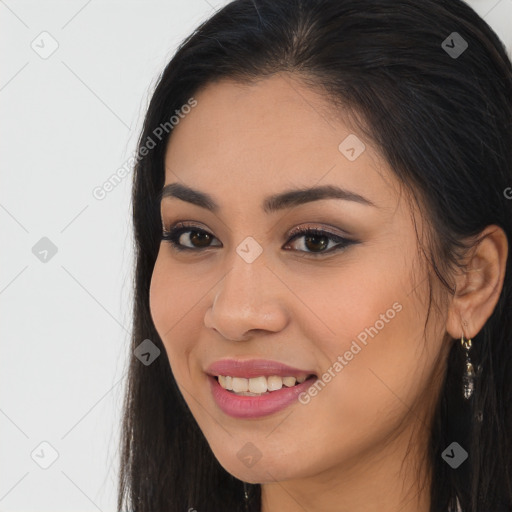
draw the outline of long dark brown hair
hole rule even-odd
[[[235,0],[214,14],[181,44],[159,79],[148,108],[138,146],[138,158],[134,169],[132,201],[136,260],[132,339],[122,427],[118,510],[139,512],[244,511],[243,483],[225,471],[217,461],[177,387],[163,345],[152,321],[149,305],[149,286],[162,235],[158,196],[165,182],[164,155],[172,129],[157,131],[201,89],[219,78],[230,78],[246,84],[281,71],[291,72],[313,87],[321,88],[333,105],[348,108],[364,120],[360,128],[385,157],[396,176],[413,193],[435,235],[425,254],[431,276],[454,293],[444,269],[458,264],[457,249],[463,247],[462,240],[474,236],[493,223],[501,227],[512,241],[512,68],[503,43],[483,19],[460,0]],[[454,510],[457,497],[464,512],[499,512],[512,509],[512,258],[509,253],[503,290],[493,314],[473,341],[472,360],[481,370],[473,397],[466,404],[460,391],[463,363],[456,343],[450,351],[442,389],[432,424],[429,464],[432,472],[431,512]],[[441,457],[442,451],[455,439],[470,453],[466,462],[455,471]],[[148,367],[134,356],[135,347],[148,338],[162,351],[160,356]],[[261,485],[250,485],[250,511],[261,511]]]

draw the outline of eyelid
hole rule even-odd
[[[345,231],[340,231],[339,228],[311,223],[306,223],[295,227],[290,230],[286,235],[288,238],[292,237],[296,234],[306,230],[316,231],[320,231],[331,236],[335,238],[337,237],[340,238],[347,239],[353,235]]]
[[[287,240],[294,236],[296,234],[306,230],[312,230],[321,231],[334,237],[337,237],[345,239],[352,236],[349,232],[345,231],[339,232],[339,228],[335,228],[330,226],[326,227],[322,225],[311,223],[306,223],[295,227],[288,231],[286,235]],[[164,223],[162,226],[162,230],[167,234],[177,229],[183,228],[196,229],[203,231],[213,236],[213,233],[193,221],[178,221],[170,225],[168,229],[166,227]],[[330,230],[338,230],[338,232],[334,232]]]
[[[184,227],[182,228],[196,229],[207,232],[211,234],[210,232],[199,224],[198,224],[193,221],[177,221],[170,225],[167,231],[165,232],[171,232],[175,230]],[[165,224],[164,224],[162,229],[166,230]]]

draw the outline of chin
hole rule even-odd
[[[310,473],[307,468],[302,467],[300,463],[304,461],[303,457],[299,460],[294,460],[281,453],[278,461],[273,457],[266,457],[262,455],[260,459],[251,465],[251,461],[243,462],[243,455],[240,460],[237,452],[233,452],[219,454],[220,458],[215,455],[220,465],[229,473],[237,479],[253,484],[263,484],[300,478],[307,477]]]

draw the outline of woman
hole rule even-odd
[[[136,263],[133,345],[123,422],[119,510],[150,511],[276,511],[483,512],[512,510],[512,325],[512,272],[509,245],[512,235],[512,65],[499,38],[475,12],[460,0],[235,0],[215,14],[186,39],[164,71],[152,96],[139,142],[133,193]]]

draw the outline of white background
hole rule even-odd
[[[0,217],[3,244],[0,253],[0,304],[3,316],[0,326],[0,512],[37,511],[114,511],[116,504],[120,410],[127,365],[132,293],[132,244],[130,198],[131,173],[101,201],[91,191],[105,182],[133,154],[150,92],[159,74],[183,38],[227,1],[215,0],[120,1],[108,0],[26,1],[0,0],[0,39],[2,47],[0,73],[0,156],[1,160]],[[512,53],[512,0],[474,0],[468,3],[494,28]],[[44,263],[31,250],[45,236],[58,248]],[[49,51],[54,44],[59,46],[49,58],[42,58],[31,45],[40,52]],[[59,456],[46,470],[39,467],[51,462],[54,449]]]

